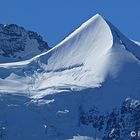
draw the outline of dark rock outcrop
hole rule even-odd
[[[82,110],[80,114],[80,121],[81,125],[92,125],[94,130],[95,130],[96,134],[94,135],[98,136],[101,132],[103,135],[102,139],[105,140],[132,140],[130,139],[137,140],[138,138],[138,134],[140,130],[140,100],[134,100],[130,98],[127,98],[122,104],[120,108],[112,110],[112,112],[110,112],[105,115],[106,114],[101,114],[96,107],[93,107],[91,110],[85,111]],[[135,137],[131,137],[131,133],[132,131],[136,132],[136,136]]]
[[[49,48],[47,42],[44,41],[42,37],[35,32],[26,30],[22,27],[19,26],[15,24],[10,24],[6,25],[0,24],[0,57],[3,57],[0,59],[0,63],[15,61],[25,60],[31,58],[36,55],[40,54],[41,53],[48,50]],[[4,59],[6,56],[6,60]],[[8,58],[9,56],[9,60]]]

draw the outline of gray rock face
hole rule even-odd
[[[49,48],[47,42],[44,41],[42,37],[35,32],[26,30],[22,27],[19,26],[15,24],[10,24],[6,25],[0,24],[0,63],[9,62],[24,60],[32,58],[32,57],[41,53],[48,50]]]
[[[95,107],[94,107],[90,110],[86,112],[82,111],[80,113],[80,123],[83,125],[89,125],[93,126],[93,130],[97,130],[94,132],[96,132],[95,136],[97,136],[97,134],[101,136],[102,133],[102,140],[129,140],[133,137],[131,137],[131,132],[133,131],[137,134],[132,138],[135,140],[139,139],[138,136],[139,138],[138,134],[140,129],[140,100],[130,99],[132,98],[127,98],[122,104],[120,107],[121,108],[116,108],[110,112],[109,112],[105,115],[106,114],[101,114],[97,108]]]

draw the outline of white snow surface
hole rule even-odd
[[[139,61],[137,57],[133,53],[128,51],[122,42],[121,38],[117,38],[119,31],[116,36],[115,34],[110,26],[107,21],[97,14],[82,25],[64,40],[55,47],[49,51],[33,58],[29,60],[14,63],[10,63],[0,64],[1,77],[0,82],[0,91],[2,92],[15,93],[19,94],[19,92],[28,95],[35,97],[41,97],[49,94],[66,91],[77,90],[81,90],[86,88],[90,88],[101,87],[106,78],[110,76],[112,78],[117,77],[121,69],[125,64],[130,63],[134,63],[139,66]],[[20,88],[17,88],[17,84]]]
[[[94,106],[98,107],[101,112],[109,112],[113,108],[119,106],[127,97],[137,98],[139,97],[140,85],[140,48],[137,42],[135,43],[127,38],[116,28],[109,22],[101,16],[97,14],[82,25],[55,47],[48,51],[29,60],[11,63],[0,64],[0,94],[5,98],[1,100],[9,105],[8,111],[5,111],[3,118],[8,120],[11,122],[8,133],[8,138],[18,139],[24,139],[31,138],[35,140],[38,139],[46,140],[44,139],[54,140],[58,139],[62,140],[66,139],[74,139],[74,137],[80,135],[79,137],[87,139],[93,136],[93,130],[90,126],[80,127],[78,124],[78,110],[81,105],[84,110],[88,110]],[[20,115],[21,113],[25,117],[21,122]],[[13,107],[17,113],[18,112],[16,116],[13,110]],[[20,101],[17,100],[17,95],[19,95]],[[33,100],[28,101],[30,97]],[[37,105],[38,107],[31,105],[33,104]],[[13,116],[14,120],[10,121]],[[13,106],[20,106],[14,108]],[[25,108],[24,105],[28,105]],[[19,135],[17,135],[17,129]]]

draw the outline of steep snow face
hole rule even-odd
[[[57,92],[54,88],[62,90],[74,88],[79,89],[87,87],[99,87],[102,82],[103,82],[105,77],[107,73],[108,63],[110,60],[109,52],[112,47],[113,43],[113,39],[111,31],[108,25],[104,19],[100,15],[96,15],[85,23],[68,37],[54,48],[48,52],[36,57],[27,65],[25,65],[25,72],[27,75],[26,69],[31,69],[37,65],[42,69],[43,69],[43,73],[36,73],[35,79],[33,79],[34,83],[33,90],[39,90],[46,89],[49,91]],[[10,76],[6,78],[8,80],[14,78],[10,75]],[[8,64],[5,64],[0,67],[9,66]],[[15,73],[15,69],[13,69],[12,73]],[[12,90],[13,88],[13,82],[12,84]],[[11,73],[11,66],[10,68],[9,67]],[[17,62],[15,65],[19,64]],[[8,89],[9,85],[8,87],[5,89]],[[16,66],[13,68],[18,67]],[[18,80],[13,80],[16,81]]]
[[[138,51],[133,51],[140,48],[132,42],[123,35],[112,25],[108,21],[104,20],[101,16],[97,14],[97,15],[90,19],[81,26],[63,41],[47,53],[41,55],[36,57],[32,63],[33,67],[36,60],[37,61],[40,69],[43,69],[44,72],[34,74],[39,78],[34,80],[34,85],[33,90],[36,90],[41,93],[44,94],[75,90],[79,90],[87,88],[98,88],[102,86],[105,81],[109,78],[114,79],[118,78],[123,72],[125,66],[129,69],[125,70],[128,74],[134,73],[138,73],[139,67],[139,55]],[[131,69],[131,65],[136,65],[137,68]],[[137,74],[135,78],[130,77],[137,80]],[[126,79],[125,84],[128,83]]]
[[[133,75],[133,77],[130,76],[131,82],[128,82],[128,78],[126,78],[129,74],[133,73],[139,73],[139,55],[135,49],[135,48],[139,49],[139,47],[123,35],[110,23],[97,14],[82,25],[63,41],[55,47],[49,51],[33,58],[29,60],[21,62],[8,64],[0,64],[1,77],[0,84],[2,92],[23,93],[28,94],[35,97],[41,97],[50,94],[60,92],[70,91],[80,90],[88,88],[99,88],[107,83],[108,79],[116,79],[119,81],[124,81],[122,88],[126,88],[127,93],[128,84],[131,88],[134,86],[133,83],[138,83],[138,78],[137,74]],[[17,84],[23,88],[17,89]],[[111,81],[110,85],[113,83]],[[120,87],[120,91],[122,90]]]
[[[74,85],[80,87],[89,87],[100,86],[100,83],[102,83],[106,75],[106,73],[108,66],[109,59],[110,59],[108,54],[113,44],[113,38],[109,27],[105,20],[104,20],[101,16],[97,15],[92,18],[86,22],[79,28],[68,37],[49,52],[39,57],[39,61],[44,64],[42,68],[46,71],[45,75],[41,75],[44,77],[48,77],[49,75],[50,79],[46,78],[45,83],[47,82],[49,87],[50,86],[55,86]],[[41,83],[41,87],[45,84]],[[55,79],[55,83],[54,84],[53,79]],[[60,75],[62,76],[57,76]]]
[[[22,27],[18,26],[14,24],[8,24],[6,25],[0,24],[0,63],[2,63],[25,60],[33,57],[43,52],[48,50],[49,49],[48,44],[44,41],[43,40],[41,36],[34,32],[26,30]]]

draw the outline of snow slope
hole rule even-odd
[[[29,60],[16,63],[4,64],[0,64],[2,77],[1,82],[9,83],[8,87],[3,87],[2,89],[8,92],[19,92],[16,87],[14,91],[18,81],[18,83],[23,85],[23,79],[25,82],[25,89],[20,92],[25,91],[26,93],[26,89],[29,89],[31,94],[41,95],[37,93],[45,91],[45,95],[54,92],[59,92],[65,90],[79,90],[85,88],[100,87],[107,77],[113,78],[117,77],[119,73],[121,68],[125,65],[130,64],[128,65],[135,64],[139,69],[139,59],[140,55],[139,51],[139,47],[135,44],[122,35],[114,26],[112,26],[99,15],[97,15],[90,19],[86,22],[63,41],[55,47],[49,51],[43,54],[37,56]],[[17,82],[15,84],[13,81],[13,79]],[[10,86],[10,79],[12,83]],[[4,86],[7,86],[5,83]]]
[[[12,137],[14,140],[19,139],[11,134],[16,133],[16,129],[20,127],[18,134],[20,134],[19,138],[27,139],[28,136],[31,139],[37,139],[41,136],[42,140],[47,138],[51,140],[60,139],[60,140],[69,139],[77,135],[93,137],[96,130],[90,125],[81,125],[79,114],[82,112],[87,112],[91,109],[96,108],[103,114],[110,112],[115,108],[119,108],[126,98],[139,99],[140,89],[140,49],[139,45],[128,39],[115,27],[108,21],[101,16],[97,14],[82,25],[60,43],[49,51],[37,56],[36,56],[29,60],[11,63],[0,64],[0,90],[2,98],[2,101],[8,100],[8,102],[4,102],[4,106],[8,106],[11,99],[12,98],[11,104],[17,105],[21,107],[12,107],[17,111],[22,110],[19,112],[27,117],[23,118],[24,124],[18,118],[16,126],[10,125],[9,127],[10,131],[7,137]],[[11,113],[11,108],[7,107],[5,112],[7,120],[14,124],[9,117]],[[100,133],[96,137],[102,138],[105,131]],[[12,118],[16,117],[16,114],[12,113]],[[29,128],[24,132],[24,128]],[[34,125],[36,119],[36,124]],[[20,102],[21,99],[22,105]],[[37,132],[35,128],[37,128]]]

